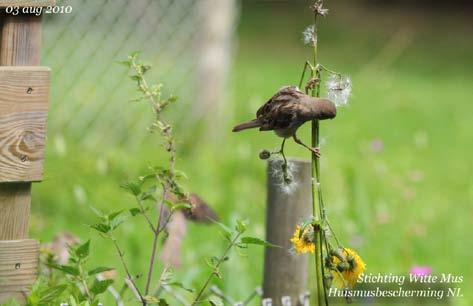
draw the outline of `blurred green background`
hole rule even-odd
[[[452,301],[452,305],[472,305],[473,297],[466,289],[473,288],[472,239],[468,229],[473,217],[473,164],[471,160],[473,144],[472,113],[473,49],[471,13],[461,7],[421,7],[372,5],[355,1],[328,1],[329,16],[320,22],[320,60],[324,65],[352,76],[354,87],[349,106],[341,109],[336,120],[322,124],[323,145],[322,171],[326,205],[331,222],[343,243],[356,249],[367,264],[367,272],[405,274],[415,265],[430,266],[434,273],[450,273],[464,275],[464,297]],[[225,103],[225,120],[216,124],[211,121],[196,123],[191,127],[184,125],[186,110],[169,114],[178,121],[177,134],[179,149],[178,168],[186,172],[189,178],[185,183],[189,190],[199,193],[215,208],[224,223],[230,223],[237,218],[249,218],[251,234],[264,237],[265,189],[265,162],[258,160],[259,150],[276,148],[280,142],[272,133],[248,132],[234,135],[230,132],[233,124],[251,118],[259,106],[281,86],[298,82],[302,65],[312,51],[302,43],[302,32],[312,19],[305,2],[267,1],[244,1],[241,5],[228,97]],[[107,138],[109,134],[93,135],[94,129],[80,130],[81,116],[73,117],[71,124],[80,126],[74,133],[62,129],[61,116],[50,116],[44,182],[34,185],[30,236],[47,242],[57,233],[67,231],[85,240],[92,236],[93,264],[121,267],[110,243],[105,242],[85,226],[96,221],[89,204],[106,211],[128,208],[135,203],[118,185],[145,172],[148,166],[164,162],[156,136],[145,134],[149,117],[146,105],[129,104],[115,108],[113,103],[123,103],[133,97],[114,93],[107,106],[120,134],[128,132],[119,123],[139,120],[144,129],[135,136],[144,140],[138,145],[104,145],[84,146],[77,136]],[[184,245],[183,265],[176,273],[182,282],[191,287],[200,283],[209,272],[204,259],[220,253],[225,243],[214,227],[191,224]],[[224,267],[224,278],[216,283],[234,299],[243,299],[262,282],[263,249],[249,248],[247,257],[234,256]],[[148,260],[151,238],[143,221],[135,219],[120,228],[120,240],[126,250],[126,257],[134,273],[143,273]],[[74,84],[72,95],[91,104],[97,98],[89,93],[97,84],[88,84],[86,76]],[[66,89],[67,75],[63,70],[61,78],[54,78],[52,92]],[[288,155],[308,158],[307,152],[292,143],[287,146]],[[44,64],[54,67],[57,59],[53,52],[44,55]],[[126,78],[127,72],[121,67],[111,68],[116,78]],[[300,136],[308,142],[310,130],[308,126],[301,129]],[[209,129],[222,132],[218,138],[205,134]],[[108,58],[111,67],[122,57]],[[85,73],[94,73],[94,66],[89,66]],[[58,102],[67,110],[67,100]]]

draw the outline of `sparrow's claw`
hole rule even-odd
[[[311,147],[310,147],[305,144],[294,134],[293,137],[296,143],[306,148],[312,152],[318,158],[320,158],[321,154],[320,153],[320,148],[316,147],[315,148]]]
[[[315,154],[317,158],[320,158],[321,157],[320,148],[316,147],[314,148],[309,148],[310,151]]]

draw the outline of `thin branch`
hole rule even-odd
[[[323,70],[332,74],[334,74],[338,76],[342,76],[342,74],[333,70],[330,69],[323,65],[319,63],[316,68],[318,70]]]
[[[145,295],[148,295],[151,283],[153,273],[155,264],[155,260],[157,251],[157,244],[159,236],[162,230],[160,230],[160,229],[165,227],[165,223],[162,228],[160,225],[162,216],[164,211],[165,200],[167,189],[163,184],[162,199],[161,197],[160,209],[157,220],[156,228],[153,231],[154,235],[149,267],[146,284],[145,291]],[[169,217],[171,214],[170,212],[167,220],[167,222],[168,222],[170,218]]]
[[[312,65],[309,61],[306,61],[304,66],[300,80],[299,85],[298,84],[299,89],[301,88],[305,77],[305,74],[307,70],[307,68],[311,68],[310,69],[312,72],[314,69]]]
[[[128,281],[129,281],[133,288],[132,288],[136,293],[139,297],[140,301],[144,305],[146,305],[146,302],[143,296],[137,286],[134,280],[124,259],[124,254],[118,244],[118,243],[114,237],[110,237],[115,247],[117,252],[119,255],[120,260],[127,276]]]
[[[154,229],[155,227],[148,215],[146,213],[145,209],[141,200],[137,197],[136,198],[136,199],[140,207],[141,213],[143,215],[151,229],[154,233]]]
[[[144,75],[145,73],[144,66],[136,62],[136,57],[131,57],[131,67],[136,71],[138,78],[138,88],[149,102],[156,117],[153,126],[161,128],[161,135],[165,141],[164,145],[166,150],[169,154],[169,174],[166,180],[161,183],[162,187],[162,194],[159,205],[159,211],[157,219],[157,223],[154,227],[153,223],[145,213],[144,215],[144,208],[140,200],[139,202],[142,212],[151,228],[153,233],[153,239],[145,289],[145,295],[148,295],[150,290],[155,264],[157,253],[157,246],[160,234],[166,227],[172,216],[172,209],[163,223],[162,221],[167,192],[172,191],[172,186],[175,182],[175,173],[176,149],[171,126],[160,119],[160,114],[164,107],[168,105],[171,100],[161,100],[159,92],[154,91],[149,85]],[[161,180],[158,176],[156,180],[160,181]],[[144,306],[146,306],[146,302],[145,300]]]
[[[219,271],[218,270],[221,264],[225,261],[228,254],[233,247],[235,245],[242,234],[242,232],[239,232],[229,244],[223,253],[218,259],[212,270],[211,274],[208,277],[206,281],[198,293],[191,305],[192,306],[197,305],[200,301],[200,299],[213,278],[215,276],[213,275],[218,275]]]

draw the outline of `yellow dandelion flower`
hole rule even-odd
[[[291,240],[297,253],[315,253],[314,232],[312,226],[308,226],[305,228],[303,233],[301,233],[301,228],[298,224]]]
[[[340,273],[336,272],[332,272],[333,274],[335,283],[337,287],[342,288],[347,285],[352,289],[355,285],[359,276],[365,272],[366,265],[358,254],[354,250],[347,248],[343,248],[342,254],[346,258],[346,262],[342,262],[340,258],[336,256],[332,256],[332,261],[335,265],[341,269]]]

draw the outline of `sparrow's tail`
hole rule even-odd
[[[250,121],[245,123],[240,124],[234,127],[232,131],[234,132],[238,132],[242,130],[258,127],[260,127],[261,123],[256,119],[254,119]]]

